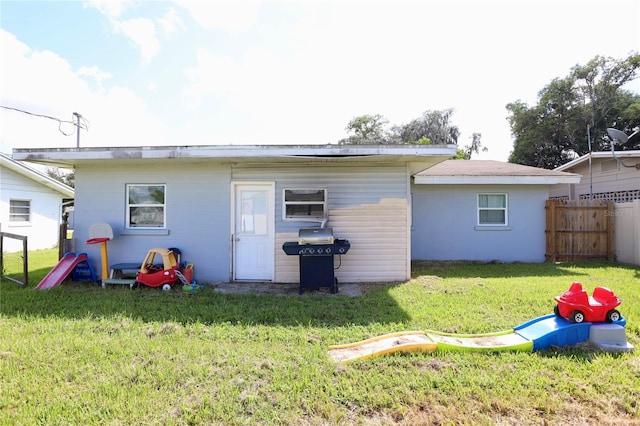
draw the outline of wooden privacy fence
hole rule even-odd
[[[614,239],[614,203],[610,201],[592,200],[577,200],[573,201],[557,200],[547,200],[545,205],[546,217],[546,245],[545,262],[561,262],[601,260],[614,262],[615,258]]]

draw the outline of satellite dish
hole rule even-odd
[[[640,163],[633,165],[628,165],[623,162],[620,158],[616,156],[614,148],[615,142],[616,141],[620,142],[621,144],[625,144],[629,139],[639,133],[640,133],[640,129],[636,128],[634,132],[629,137],[623,132],[613,128],[607,128],[607,132],[609,136],[613,141],[611,145],[611,149],[612,155],[622,166],[631,168],[635,168],[640,170]]]
[[[628,140],[628,136],[623,132],[619,130],[612,128],[607,128],[607,132],[610,138],[611,137],[615,142],[616,140],[622,144],[626,143]]]

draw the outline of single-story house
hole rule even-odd
[[[63,205],[74,198],[74,189],[21,162],[17,161],[5,154],[0,153],[0,231],[26,237],[29,250],[47,249],[57,245],[59,237],[59,225],[61,221]],[[3,252],[14,252],[22,250],[23,246],[22,241],[9,238],[3,238]]]
[[[545,203],[548,198],[550,185],[578,183],[579,175],[490,160],[447,160],[414,175],[413,198],[412,255],[414,259],[445,260],[459,260],[543,262],[545,258]]]
[[[579,174],[583,177],[579,183],[562,183],[550,186],[550,198],[570,200],[592,199],[597,200],[607,200],[619,203],[630,202],[640,198],[640,150],[630,150],[626,151],[618,151],[614,153],[610,151],[594,152],[579,157],[555,169],[554,170]]]
[[[282,249],[284,242],[297,241],[299,228],[319,227],[324,220],[336,238],[349,240],[351,247],[348,253],[335,259],[336,277],[342,282],[371,282],[402,281],[411,278],[411,259],[485,258],[497,244],[505,246],[490,255],[491,259],[503,256],[503,260],[539,261],[544,259],[544,208],[549,184],[579,180],[578,176],[565,173],[517,167],[520,172],[498,173],[497,163],[480,163],[492,166],[489,176],[474,167],[474,161],[459,163],[476,171],[471,176],[429,181],[426,172],[456,154],[456,145],[326,145],[322,146],[222,146],[14,149],[14,158],[74,169],[76,186],[74,237],[77,251],[86,251],[97,265],[100,258],[99,247],[85,244],[92,224],[106,222],[113,228],[114,238],[107,243],[110,263],[142,261],[148,249],[155,247],[178,247],[182,260],[194,264],[194,278],[201,282],[262,281],[294,283],[299,281],[298,256],[288,256]],[[456,252],[451,238],[461,239],[457,247],[475,247],[475,251]],[[540,232],[532,245],[530,240],[535,232]]]

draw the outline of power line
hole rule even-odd
[[[14,111],[38,117],[45,118],[58,122],[58,130],[65,136],[71,136],[73,132],[66,133],[62,128],[62,124],[70,124],[75,127],[77,126],[80,130],[81,129],[89,131],[89,121],[82,116],[76,113],[73,114],[73,116],[78,118],[77,124],[75,121],[64,120],[54,117],[47,115],[35,113],[24,110],[17,108],[0,105],[0,109],[1,108]]]

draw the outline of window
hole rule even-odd
[[[166,215],[165,201],[166,185],[158,184],[131,184],[127,186],[127,228],[164,228]]]
[[[31,204],[31,200],[18,200],[10,199],[10,216],[9,221],[18,224],[26,224],[30,223]]]
[[[501,193],[486,193],[482,194],[478,194],[478,226],[504,226],[508,225],[507,217],[507,194]]]
[[[284,219],[294,220],[299,219],[319,219],[321,220],[326,218],[326,189],[284,189],[283,199],[284,201]]]

